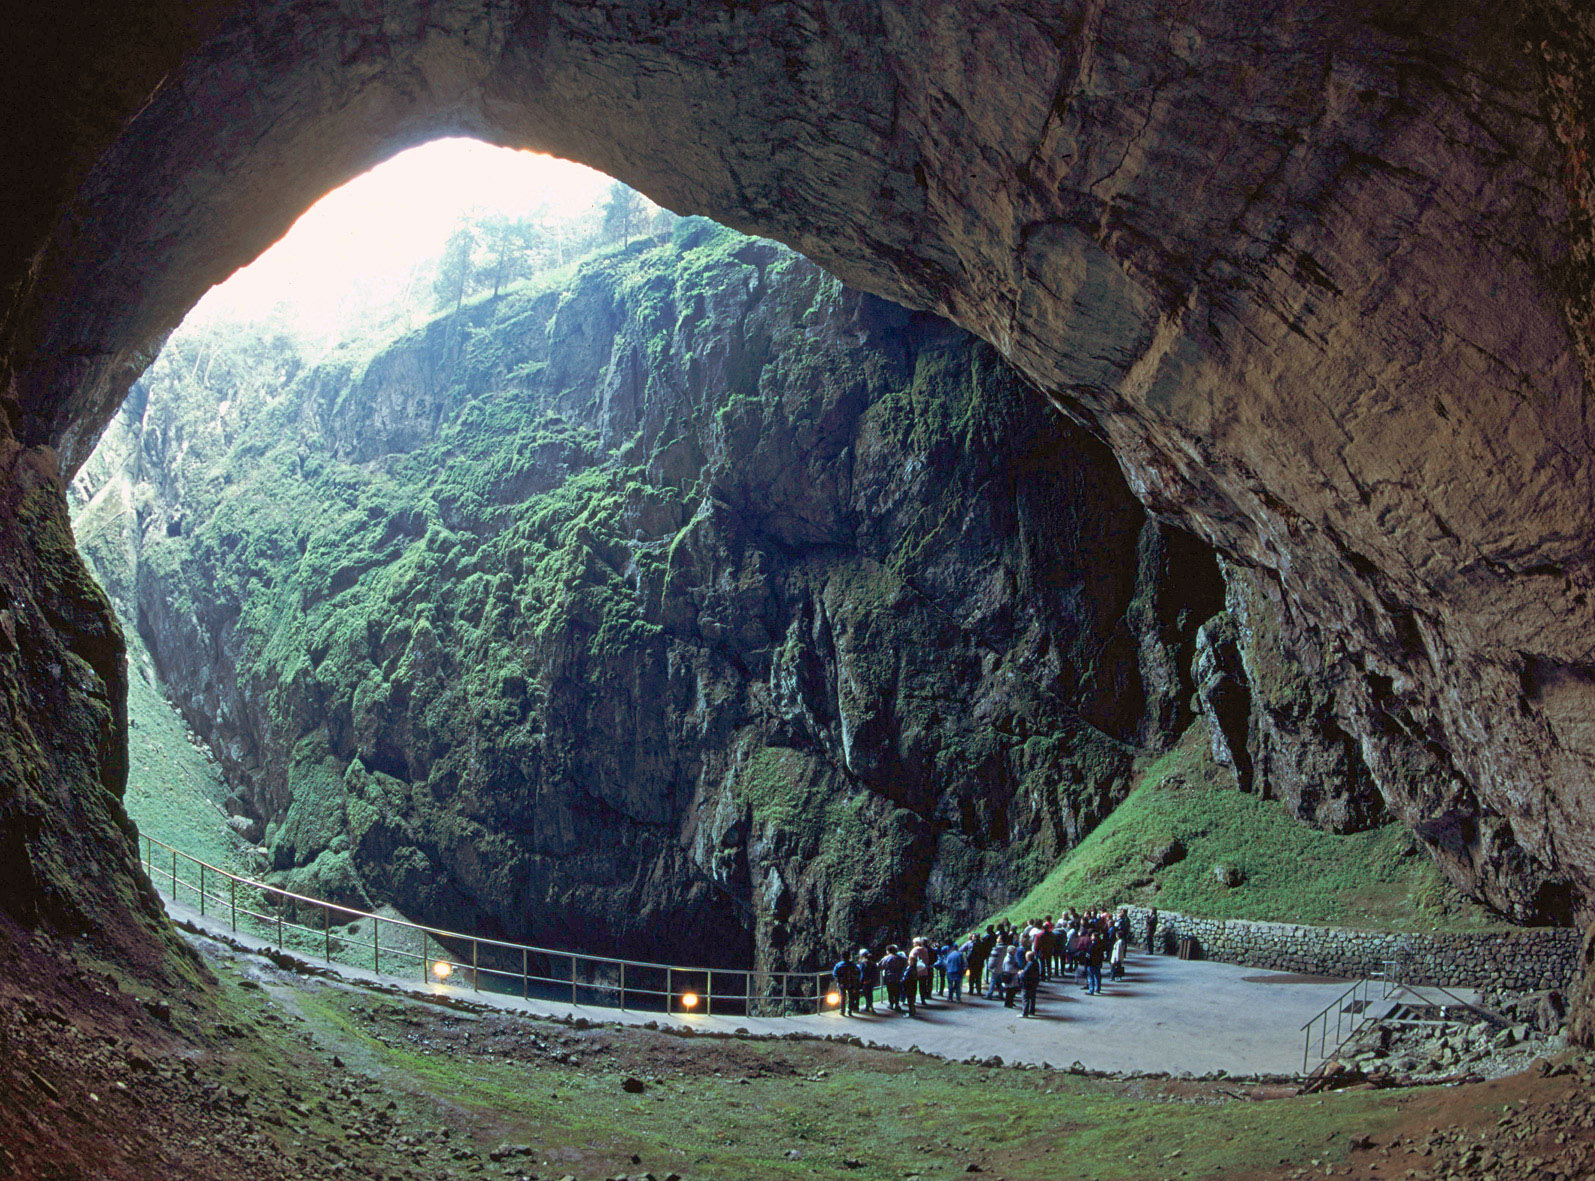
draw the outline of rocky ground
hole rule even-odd
[[[1398,1177],[1418,1181],[1467,1178],[1535,1179],[1586,1178],[1595,1166],[1595,1101],[1589,1090],[1595,1074],[1587,1057],[1570,1062],[1539,1060],[1534,1070],[1483,1084],[1424,1089],[1433,1102],[1420,1111],[1415,1104],[1393,1134],[1385,1136],[1352,1136],[1350,1161],[1339,1167],[1319,1161],[1275,1174],[1285,1178],[1320,1176]]]
[[[1033,1177],[1583,1177],[1595,1161],[1595,1060],[1559,1051],[1512,1076],[1448,1086],[1375,1086],[1301,1097],[1282,1082],[1081,1076],[1067,1072],[939,1062],[920,1054],[874,1051],[836,1040],[685,1037],[657,1030],[529,1020],[310,979],[200,940],[208,972],[185,997],[144,996],[88,962],[56,971],[49,992],[0,985],[0,1176],[40,1179],[185,1177],[212,1179],[510,1177],[540,1181],[842,1175],[882,1179],[971,1173],[1014,1179]],[[44,962],[25,965],[36,982]]]
[[[1378,1024],[1348,1044],[1329,1064],[1323,1076],[1338,1087],[1366,1079],[1381,1085],[1478,1081],[1529,1072],[1543,1075],[1549,1068],[1547,1059],[1566,1050],[1564,1030],[1565,1001],[1556,989],[1517,996],[1495,995],[1475,1012],[1455,1007],[1423,1015],[1424,1024]]]

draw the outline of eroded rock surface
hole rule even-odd
[[[178,945],[160,919],[160,906],[137,868],[130,839],[133,830],[120,803],[126,779],[126,679],[120,627],[105,597],[76,554],[53,454],[19,445],[0,422],[0,723],[0,904],[5,922],[26,929],[45,928],[70,938],[86,937],[91,947],[148,979],[171,979],[164,955]],[[85,865],[102,867],[93,875],[79,872]]]
[[[1324,646],[1316,633],[1294,619],[1276,581],[1230,564],[1225,568],[1226,611],[1204,625],[1198,637],[1196,676],[1200,707],[1210,723],[1215,759],[1234,770],[1241,788],[1281,799],[1301,821],[1334,832],[1359,832],[1385,820],[1384,802],[1363,759],[1360,744],[1342,728],[1334,694],[1340,671],[1326,665]]]

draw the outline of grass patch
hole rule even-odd
[[[1204,917],[1293,922],[1379,930],[1484,929],[1506,925],[1455,890],[1402,826],[1393,824],[1357,834],[1336,835],[1309,828],[1292,817],[1281,803],[1237,791],[1229,774],[1213,762],[1205,724],[1198,723],[1166,754],[1148,767],[1127,799],[1021,901],[996,915],[1017,921],[1074,907],[1137,903]],[[1185,848],[1185,858],[1156,870],[1150,861],[1154,851],[1176,840]],[[1219,863],[1239,868],[1245,879],[1238,887],[1224,887],[1213,874]]]
[[[349,1018],[337,992],[301,992],[295,1006],[366,1073],[419,1099],[430,1095],[466,1117],[481,1153],[504,1141],[534,1144],[537,1155],[522,1170],[590,1176],[637,1170],[634,1153],[657,1175],[672,1169],[693,1178],[795,1177],[822,1174],[894,1181],[904,1176],[960,1174],[973,1162],[989,1174],[1010,1178],[1137,1178],[1166,1175],[1221,1176],[1273,1167],[1285,1161],[1337,1163],[1348,1159],[1347,1129],[1378,1135],[1399,1116],[1389,1097],[1370,1092],[1311,1099],[1232,1100],[1205,1094],[1199,1101],[1161,1083],[1087,1079],[1056,1072],[986,1069],[923,1057],[812,1043],[699,1039],[689,1043],[640,1031],[600,1030],[626,1057],[654,1062],[644,1095],[627,1095],[619,1084],[637,1070],[635,1061],[593,1062],[578,1068],[454,1047],[430,1051],[374,1035]],[[555,1037],[561,1028],[528,1021],[525,1038]],[[480,1024],[471,1043],[495,1044]]]
[[[236,873],[250,873],[247,847],[228,825],[221,804],[229,791],[215,762],[191,743],[187,727],[175,709],[139,670],[149,662],[139,659],[140,640],[129,631],[130,668],[129,683],[129,773],[124,805],[141,832],[212,864]]]

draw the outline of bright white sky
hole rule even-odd
[[[344,312],[402,291],[416,263],[436,257],[459,217],[473,210],[520,216],[546,205],[553,218],[577,217],[600,200],[612,180],[585,166],[543,155],[494,147],[474,140],[446,138],[403,152],[323,197],[298,220],[287,234],[253,263],[210,291],[189,314],[194,319],[262,319],[276,310],[296,326],[314,334],[334,332]]]

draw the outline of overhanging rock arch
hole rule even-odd
[[[1511,6],[1294,0],[1263,14],[1247,3],[732,3],[244,2],[150,15],[177,30],[149,54],[171,68],[154,88],[129,86],[120,130],[62,149],[61,190],[6,276],[4,377],[11,432],[5,512],[13,615],[45,625],[105,682],[72,700],[107,701],[95,776],[116,787],[114,627],[50,608],[46,599],[87,595],[61,563],[59,476],[81,462],[125,387],[202,290],[254,256],[318,195],[400,147],[445,133],[552,151],[599,166],[667,204],[787,241],[859,287],[944,314],[995,342],[1060,404],[1093,421],[1150,507],[1198,531],[1236,560],[1236,578],[1283,601],[1298,648],[1336,688],[1339,711],[1392,807],[1423,835],[1458,880],[1523,919],[1594,886],[1595,665],[1589,663],[1591,450],[1578,325],[1589,308],[1588,206],[1595,184],[1579,167],[1590,31],[1561,0]],[[29,789],[41,832],[71,823],[43,790]],[[47,741],[26,758],[54,768]]]

